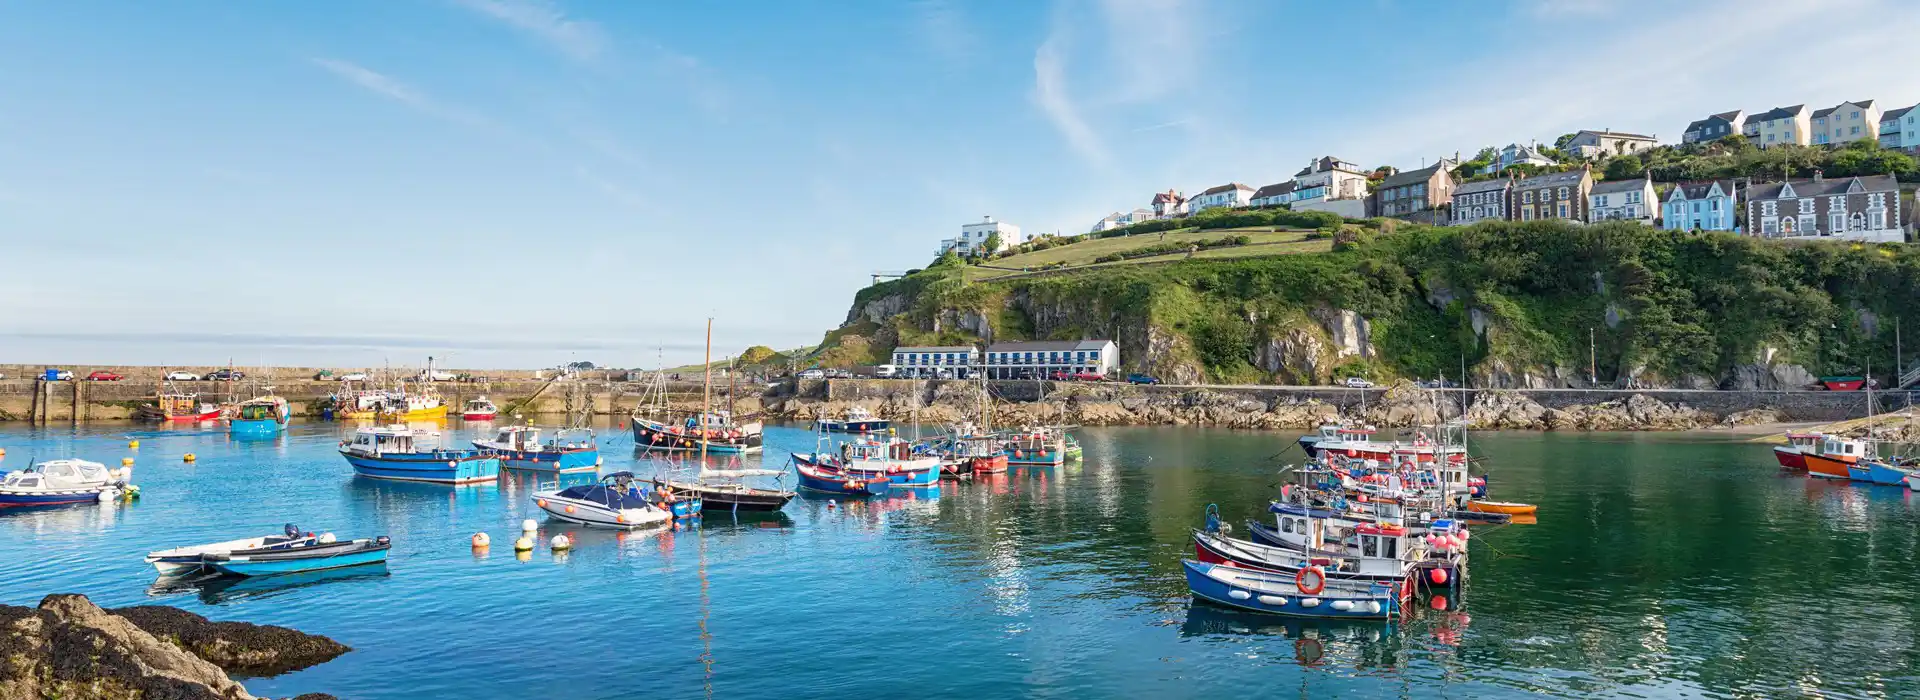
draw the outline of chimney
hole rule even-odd
[[[1813,181],[1818,182],[1823,181],[1823,172],[1820,168],[1815,168],[1813,172]]]

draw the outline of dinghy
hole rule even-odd
[[[1490,513],[1498,513],[1510,515],[1527,515],[1534,514],[1537,509],[1537,505],[1509,502],[1487,501],[1469,501],[1466,509],[1471,512]]]
[[[76,459],[60,459],[32,464],[25,469],[8,473],[0,483],[0,508],[50,506],[111,501],[129,488],[132,468],[110,469],[99,463]]]
[[[312,542],[316,537],[311,533],[302,534],[300,530],[292,524],[287,524],[283,534],[258,537],[155,551],[148,554],[144,560],[155,567],[162,576],[173,576],[197,572],[205,568],[205,556],[210,555],[224,555],[243,550],[282,549]]]
[[[390,540],[387,536],[336,542],[329,533],[313,541],[291,546],[247,549],[204,555],[205,565],[227,574],[241,576],[266,576],[327,570],[385,562],[390,546]]]

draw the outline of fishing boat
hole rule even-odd
[[[1218,605],[1258,612],[1313,618],[1387,619],[1400,612],[1399,586],[1384,583],[1330,579],[1319,566],[1310,566],[1290,575],[1191,560],[1182,560],[1188,585],[1193,596]]]
[[[460,415],[464,421],[489,421],[495,419],[498,413],[497,407],[484,396],[469,400],[463,405]]]
[[[1915,473],[1914,465],[1910,462],[1899,461],[1886,459],[1876,459],[1870,461],[1866,461],[1868,482],[1878,485],[1906,485],[1908,478]]]
[[[393,423],[444,419],[448,414],[448,408],[436,391],[429,387],[408,390],[404,381],[397,388],[385,390],[374,389],[340,392],[333,396],[334,416],[338,419]]]
[[[932,452],[940,457],[943,474],[951,478],[969,478],[973,476],[1005,473],[1008,468],[1008,457],[1002,450],[998,438],[992,435],[972,434],[963,428],[952,437],[932,444]]]
[[[1007,457],[1009,466],[1023,466],[1054,467],[1063,465],[1067,460],[1068,445],[1065,430],[1054,427],[1037,427],[1002,435],[1002,451]]]
[[[1775,446],[1772,450],[1781,468],[1805,472],[1808,468],[1805,458],[1806,453],[1818,453],[1823,435],[1816,433],[1789,433],[1785,436],[1790,444],[1783,446]]]
[[[1192,534],[1195,545],[1195,557],[1198,561],[1291,575],[1304,568],[1319,566],[1330,579],[1377,582],[1401,586],[1411,571],[1411,558],[1402,558],[1397,550],[1385,550],[1380,557],[1350,558],[1329,552],[1313,552],[1267,545],[1227,537],[1216,530],[1194,529]]]
[[[287,400],[277,396],[267,395],[245,400],[233,408],[228,420],[230,434],[240,436],[258,436],[275,435],[285,430],[291,419],[291,407]]]
[[[682,423],[670,424],[636,415],[630,418],[635,446],[642,450],[678,452],[704,452],[710,454],[742,454],[760,452],[763,448],[762,426],[758,423],[735,425],[728,411],[711,411],[687,417]]]
[[[941,474],[940,458],[916,453],[912,444],[897,438],[860,438],[840,443],[837,453],[823,450],[812,453],[793,453],[792,458],[797,467],[805,466],[817,473],[841,474],[861,480],[884,479],[896,487],[915,487],[938,486]]]
[[[658,476],[653,481],[656,488],[671,488],[674,492],[697,497],[717,511],[735,512],[740,511],[767,512],[780,510],[796,495],[794,491],[778,487],[768,488],[750,486],[744,481],[749,478],[760,477],[784,478],[785,470],[763,469],[707,469],[703,463],[696,474],[689,476]]]
[[[887,493],[892,487],[892,482],[884,476],[853,475],[843,471],[818,466],[795,459],[794,467],[799,479],[800,488],[824,493],[858,497],[876,496]]]
[[[498,477],[501,459],[490,452],[479,450],[454,450],[427,446],[417,439],[421,434],[403,426],[361,427],[351,440],[340,442],[339,451],[359,476],[376,479],[451,484],[462,484],[495,481]]]
[[[168,393],[157,395],[154,403],[141,405],[136,411],[142,419],[169,422],[194,422],[218,420],[222,411],[218,405],[201,400],[196,393]]]
[[[1803,452],[1802,456],[1809,477],[1846,480],[1854,478],[1853,472],[1857,467],[1865,477],[1865,468],[1858,465],[1862,459],[1870,459],[1870,445],[1867,441],[1837,436],[1825,435],[1820,438],[1818,450],[1814,452]]]
[[[504,468],[532,471],[560,472],[564,473],[593,471],[599,466],[600,458],[591,428],[565,428],[556,430],[553,438],[542,443],[540,428],[529,426],[507,426],[499,429],[492,440],[473,440],[474,447],[497,454]]]
[[[853,433],[863,433],[884,432],[890,428],[890,421],[876,416],[864,406],[853,406],[840,418],[819,417],[816,421],[816,430],[824,432]]]
[[[303,533],[292,524],[287,524],[282,534],[264,536],[154,551],[145,556],[145,561],[154,566],[162,576],[174,576],[201,571],[205,566],[205,556],[215,554],[227,554],[241,550],[251,550],[284,548],[311,542],[316,538],[312,533]]]
[[[301,573],[384,563],[391,546],[388,536],[336,542],[330,532],[309,542],[288,546],[245,549],[203,555],[205,565],[226,574],[251,577]]]
[[[1467,502],[1466,510],[1470,512],[1487,513],[1496,513],[1510,515],[1530,515],[1536,512],[1537,506],[1532,504],[1492,501],[1476,501]]]
[[[1855,391],[1862,390],[1867,382],[1866,378],[1861,376],[1828,376],[1819,378],[1819,381],[1824,388],[1830,391]]]
[[[631,472],[622,471],[607,475],[595,484],[539,491],[532,496],[535,505],[555,519],[590,526],[628,529],[668,523],[678,515],[673,505],[675,501],[670,492],[663,490],[648,495],[635,486],[636,478]],[[692,508],[692,512],[697,514],[698,508],[683,505],[682,509]]]
[[[26,469],[10,472],[0,482],[0,508],[51,506],[74,504],[109,502],[130,490],[131,467],[110,469],[99,463],[76,459],[60,459],[30,464]]]

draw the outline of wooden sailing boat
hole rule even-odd
[[[690,435],[686,433],[669,433],[674,444],[679,444],[683,438],[693,438],[700,453],[697,473],[690,478],[656,477],[655,482],[657,488],[670,488],[676,492],[700,498],[704,502],[703,509],[710,511],[774,511],[780,509],[796,495],[794,491],[781,488],[760,488],[747,485],[745,479],[753,477],[785,477],[785,470],[753,469],[709,469],[707,459],[709,453],[732,454],[747,451],[757,451],[761,445],[761,435],[755,423],[751,435],[752,450],[712,450],[721,438],[731,437],[729,433],[711,434],[705,431]],[[715,414],[711,410],[711,320],[709,318],[706,343],[706,364],[703,385],[703,404],[699,419]],[[635,444],[649,450],[657,443],[642,443],[642,420],[634,417]],[[664,404],[665,398],[664,385],[660,383],[659,400]],[[746,435],[740,434],[735,439],[744,444]],[[728,410],[719,414],[730,418],[732,411]],[[730,390],[728,403],[731,407],[733,394]],[[698,425],[689,420],[689,426]]]

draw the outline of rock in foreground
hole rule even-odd
[[[45,597],[37,608],[0,605],[0,700],[47,698],[77,700],[136,697],[175,700],[245,700],[253,697],[242,685],[228,678],[228,669],[202,656],[235,661],[237,673],[272,667],[282,671],[304,666],[297,662],[330,659],[347,649],[330,640],[282,628],[257,627],[243,623],[214,623],[184,611],[151,607],[135,608],[131,618],[103,610],[82,595],[61,594]],[[187,651],[192,643],[212,650],[198,654]],[[142,628],[150,624],[163,629],[164,638]]]

